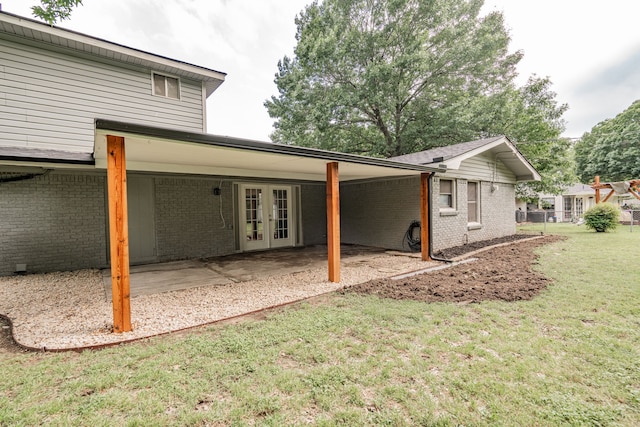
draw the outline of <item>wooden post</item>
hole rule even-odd
[[[596,204],[600,203],[600,188],[598,187],[600,183],[600,178],[599,176],[595,176],[595,187],[596,185],[595,194],[595,200]]]
[[[125,146],[124,137],[107,135],[107,165],[110,241],[110,248],[112,287],[112,296],[114,332],[118,333],[131,331],[130,292],[128,231],[127,204]]]
[[[327,186],[326,193],[327,219],[327,233],[328,255],[328,277],[329,281],[336,283],[340,282],[340,240],[339,187],[338,162],[327,163],[326,171],[327,175],[326,182]]]
[[[430,201],[428,196],[429,194],[429,179],[430,173],[422,173],[420,179],[420,196],[421,218],[421,252],[423,261],[429,261],[431,260],[429,248],[430,244],[429,239],[429,229],[430,225],[429,210],[429,205]]]
[[[605,197],[602,201],[602,203],[606,203],[614,194],[615,192],[612,188],[611,190]]]

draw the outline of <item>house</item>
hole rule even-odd
[[[128,257],[131,264],[159,262],[290,246],[328,244],[327,180],[346,188],[350,183],[371,180],[394,180],[438,171],[438,167],[411,165],[389,160],[206,134],[205,101],[224,81],[225,73],[163,57],[0,11],[0,251],[0,274],[107,267],[111,264],[109,212],[110,202],[128,203]],[[125,149],[126,198],[111,200],[108,191],[110,141],[121,142]],[[338,238],[339,219],[335,205],[330,221]],[[348,212],[341,212],[342,221],[353,222]]]
[[[577,183],[565,188],[560,195],[542,194],[539,195],[539,205],[529,205],[529,210],[534,209],[541,209],[546,211],[554,217],[557,222],[575,222],[582,217],[584,212],[596,204],[595,197],[595,192],[590,185]],[[603,195],[609,194],[605,191]]]
[[[0,274],[111,267],[114,286],[114,317],[118,306],[127,296],[128,265],[224,255],[239,252],[308,245],[328,244],[328,279],[339,282],[340,242],[406,250],[403,237],[410,222],[421,219],[422,258],[428,260],[431,227],[434,249],[515,233],[513,217],[514,183],[540,177],[507,139],[499,137],[388,159],[383,159],[207,134],[205,102],[225,80],[224,73],[145,52],[0,11],[0,238]]]
[[[598,197],[592,184],[584,184],[578,183],[564,188],[560,195],[542,194],[539,195],[539,205],[528,206],[530,210],[537,208],[546,211],[550,215],[558,222],[575,222],[579,220],[587,210],[596,205]],[[599,200],[609,202],[621,207],[638,204],[636,192],[629,192],[627,188],[620,188],[618,192],[611,189],[610,185],[615,183],[606,183],[604,188],[600,189]],[[627,214],[623,214],[623,219],[625,219]],[[633,184],[638,180],[632,180]]]
[[[540,180],[540,175],[524,157],[507,137],[498,136],[489,138],[438,148],[392,158],[392,160],[434,167],[438,165],[446,165],[446,172],[438,174],[433,178],[431,208],[432,243],[435,251],[458,245],[515,234],[515,186],[517,182]],[[419,206],[412,206],[413,213],[417,212]]]

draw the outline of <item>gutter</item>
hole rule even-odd
[[[95,161],[90,153],[73,152],[45,149],[38,149],[18,147],[2,147],[0,151],[0,161],[19,162],[46,163],[94,166]]]

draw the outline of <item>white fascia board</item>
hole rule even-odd
[[[495,147],[504,143],[506,138],[502,137],[490,143],[481,146],[462,154],[444,161],[448,169],[459,169],[463,161],[476,156]]]
[[[503,145],[510,150],[528,172],[526,175],[517,175],[517,181],[541,181],[541,176],[515,147],[506,137],[502,137],[492,142],[476,148],[460,155],[441,162],[447,165],[447,169],[456,170],[460,169],[462,161],[469,159],[492,149],[501,145]]]
[[[448,170],[457,170],[461,167],[461,163],[466,160],[484,152],[493,148],[503,143],[504,136],[490,143],[488,143],[479,147],[459,155],[439,162],[441,164],[445,164]]]

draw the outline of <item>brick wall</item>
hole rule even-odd
[[[326,188],[325,184],[319,185],[305,184],[301,186],[301,204],[303,243],[304,245],[327,244],[326,203]]]
[[[493,192],[489,182],[482,182],[482,191],[481,196],[483,217],[482,222],[484,226],[481,233],[472,236],[472,241],[483,240],[515,234],[516,233],[515,214],[515,186],[511,184],[499,183]]]
[[[514,216],[515,206],[515,187],[511,184],[499,183],[495,191],[491,190],[491,182],[480,182],[480,225],[476,227],[468,227],[467,192],[467,180],[461,179],[455,180],[456,208],[453,212],[437,209],[440,179],[436,176],[432,181],[432,199],[433,243],[433,250],[435,251],[472,242],[510,235],[516,232]]]
[[[467,233],[467,181],[462,179],[454,180],[454,210],[441,210],[439,206],[440,177],[434,177],[431,182],[432,200],[431,220],[432,222],[432,246],[434,252],[446,248],[463,244]]]
[[[411,221],[420,219],[420,199],[419,178],[407,178],[403,179],[353,184],[344,184],[341,188],[341,238],[343,243],[360,244],[402,250],[409,250],[403,242],[404,235]],[[478,228],[469,229],[467,211],[467,180],[461,179],[456,180],[456,207],[455,211],[441,212],[438,206],[438,197],[440,189],[439,177],[434,177],[431,182],[432,188],[431,216],[432,226],[432,245],[434,251],[471,242],[509,235],[515,233],[514,211],[515,207],[515,193],[514,186],[510,184],[499,184],[497,190],[492,192],[490,183],[481,181],[480,208],[480,224]]]
[[[234,227],[232,187],[230,182],[208,179],[173,177],[159,177],[155,179],[156,221],[156,230],[159,261],[226,255],[234,252]],[[213,194],[213,188],[220,188],[222,193],[218,196]],[[219,210],[222,202],[222,216]]]
[[[340,190],[341,210],[341,239],[343,243],[358,244],[402,250],[404,236],[412,220],[420,220],[420,189],[419,178],[400,179],[351,184],[347,183],[342,185]],[[405,244],[404,248],[409,249]]]
[[[23,181],[0,183],[0,274],[12,274],[17,264],[27,263],[27,272],[43,272],[57,270],[69,270],[93,267],[103,267],[107,265],[106,234],[105,183],[106,178],[105,174],[52,172],[46,175]]]
[[[0,274],[12,274],[17,264],[26,263],[29,272],[38,272],[103,267],[108,265],[106,221],[106,174],[97,172],[54,172],[24,181],[0,183]],[[154,179],[157,253],[160,261],[223,255],[234,252],[234,208],[231,182],[211,179],[169,176],[159,176]],[[341,185],[341,242],[396,249],[407,249],[403,242],[404,235],[411,221],[420,218],[419,178],[400,179]],[[515,233],[514,213],[515,207],[514,185],[500,183],[494,192],[488,182],[481,182],[481,226],[470,230],[467,223],[467,180],[458,179],[456,187],[456,211],[451,214],[441,213],[437,207],[439,188],[439,177],[432,179],[432,217],[434,250]],[[326,244],[326,189],[324,185],[302,184],[301,189],[301,202],[303,241],[305,245]],[[221,196],[212,194],[215,187],[221,188]]]
[[[105,173],[71,173],[53,172],[48,175],[17,182],[0,183],[0,274],[12,274],[17,264],[26,263],[28,272],[40,272],[89,268],[103,268],[108,266],[106,177]],[[155,228],[159,261],[223,255],[234,252],[234,224],[231,183],[217,180],[165,176],[155,178]],[[213,195],[213,187],[221,187],[221,196]],[[222,216],[219,210],[222,202]]]

